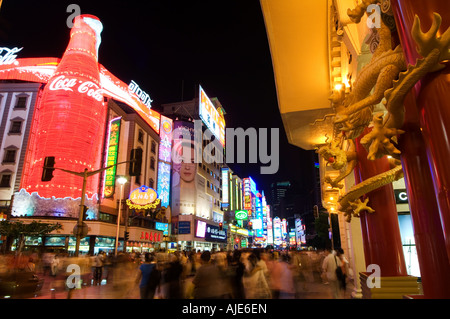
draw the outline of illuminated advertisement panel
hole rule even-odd
[[[229,202],[229,169],[227,168],[222,168],[222,201],[224,204],[228,204]]]
[[[172,142],[173,122],[171,119],[161,115],[160,140],[158,156],[159,155],[158,171],[157,186],[159,197],[161,200],[161,206],[168,207],[170,203],[170,191],[171,169],[171,158]]]
[[[148,107],[137,94],[129,90],[129,86],[115,76],[99,63],[98,66],[100,78],[100,83],[102,91],[101,94],[104,96],[113,98],[126,104],[133,108],[157,133],[159,133],[160,119],[161,115]],[[14,64],[0,65],[0,79],[9,80],[19,80],[31,82],[47,83],[55,72],[61,60],[58,58],[50,58],[45,57],[41,58],[30,58],[16,59]]]
[[[252,216],[252,201],[250,189],[250,182],[249,178],[244,178],[243,182],[244,184],[244,209],[248,211],[248,215],[251,216]]]
[[[223,117],[216,109],[214,105],[204,91],[200,85],[199,87],[199,115],[207,127],[218,139],[222,146],[225,146],[225,121]]]
[[[158,169],[157,188],[160,200],[161,200],[161,206],[166,207],[168,207],[170,202],[170,186],[171,170],[171,165],[160,161],[158,164]]]
[[[293,232],[289,232],[289,244],[293,246],[296,245],[297,241],[296,243],[296,236],[295,231],[291,231]]]
[[[207,224],[206,225],[205,236],[204,236],[206,241],[219,242],[226,242],[227,238],[227,233],[226,229],[220,230],[218,226]]]
[[[267,221],[267,244],[273,244],[274,242],[273,232],[273,228],[272,219],[269,217]]]
[[[295,232],[297,244],[301,242],[301,237],[303,234],[303,232],[301,220],[300,218],[296,218],[295,221]]]
[[[114,166],[117,162],[121,121],[121,117],[118,117],[111,120],[109,124],[107,144],[106,164],[105,167],[110,166],[113,166],[111,167],[107,169],[104,174],[103,189],[103,197],[106,198],[112,197],[114,195],[116,174],[116,170],[117,166]]]
[[[282,236],[283,240],[286,240],[287,238],[287,221],[284,217],[281,222],[282,224]]]
[[[275,217],[273,220],[273,228],[274,244],[277,245],[281,245],[282,241],[282,228],[281,221],[279,217]]]
[[[258,193],[259,196],[255,197],[256,218],[256,219],[261,226],[259,229],[256,229],[256,237],[258,238],[262,238],[264,235],[263,221],[263,217],[261,201],[260,194]]]
[[[168,225],[170,224],[166,223],[156,222],[155,224],[155,228],[156,230],[160,230],[163,231],[163,235],[168,235]]]
[[[196,237],[204,238],[206,233],[206,222],[205,222],[198,220],[197,219],[196,228]]]

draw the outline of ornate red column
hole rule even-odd
[[[369,197],[369,205],[376,211],[373,213],[361,212],[361,226],[363,230],[363,235],[366,265],[375,264],[380,266],[381,277],[403,276],[407,276],[402,244],[394,193],[392,183],[372,191],[366,195]],[[359,143],[359,139],[355,139],[358,162],[357,169],[361,179],[365,180],[378,174],[386,172],[390,169],[388,161],[386,157],[372,161],[367,159],[367,152],[363,146]],[[369,129],[365,129],[364,134],[368,133]]]
[[[443,70],[429,74],[415,86],[415,94],[417,98],[416,104],[421,128],[431,169],[431,173],[435,195],[439,208],[441,226],[447,252],[447,259],[450,260],[450,167],[449,163],[450,153],[450,144],[449,140],[450,128],[450,65],[448,64]],[[433,12],[439,13],[443,19],[440,28],[440,35],[450,26],[450,1],[430,0],[425,1],[415,0],[396,0],[392,3],[399,36],[408,64],[415,64],[416,59],[421,57],[416,50],[416,46],[411,34],[411,30],[415,14],[419,15],[423,32],[430,28],[433,17]],[[410,104],[416,101],[410,98]],[[438,262],[434,260],[429,262]],[[436,242],[436,246],[440,245]]]

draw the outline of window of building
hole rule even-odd
[[[9,133],[18,134],[16,133],[21,133],[22,121],[12,121],[10,127]]]
[[[156,162],[154,157],[152,157],[150,161],[150,168],[153,170],[155,170],[155,162]]]
[[[138,133],[138,141],[141,143],[145,142],[144,141],[144,132],[141,130],[139,130]]]
[[[155,154],[156,154],[156,143],[157,142],[153,141],[151,143],[151,152]]]
[[[27,102],[27,96],[21,96],[17,98],[15,108],[26,108]]]
[[[9,173],[5,173],[1,175],[0,183],[0,187],[11,187],[10,183],[11,181],[11,174]]]
[[[151,178],[150,177],[149,183],[149,187],[154,189],[155,188],[154,185],[154,180]]]
[[[7,149],[6,151],[5,149],[5,154],[4,156],[3,163],[13,163],[15,162],[16,154],[17,150],[15,149]]]

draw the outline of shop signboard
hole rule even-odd
[[[190,234],[191,232],[191,222],[189,221],[179,221],[178,224],[178,234]]]
[[[206,223],[205,240],[208,241],[216,242],[218,241],[222,242],[226,242],[227,238],[227,234],[226,230],[220,230],[218,226],[207,224]]]
[[[163,235],[167,235],[169,234],[168,232],[168,228],[169,224],[167,223],[156,222],[155,224],[155,228],[156,230],[160,230],[163,231]]]
[[[116,168],[119,144],[120,129],[121,121],[121,117],[113,118],[109,123],[108,136],[107,140],[106,157],[107,159],[106,166],[111,166],[105,170],[104,176],[103,187],[103,197],[108,198],[114,196],[116,173]]]
[[[247,220],[248,218],[248,214],[247,210],[239,210],[235,212],[235,219],[238,220]]]
[[[156,208],[160,202],[157,192],[153,189],[147,186],[143,185],[136,189],[131,192],[129,198],[126,202],[128,206],[132,209],[145,209]]]

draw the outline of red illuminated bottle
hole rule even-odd
[[[48,182],[41,182],[42,167],[46,156],[55,156],[55,167],[77,172],[83,172],[86,167],[90,171],[100,168],[107,107],[104,101],[100,81],[98,62],[98,50],[100,43],[100,34],[103,26],[97,17],[89,15],[82,15],[75,18],[74,25],[70,33],[70,41],[64,54],[55,72],[49,80],[44,89],[34,115],[21,186],[26,189],[29,193],[36,192],[42,197],[49,198],[80,197],[83,179],[78,176],[59,170],[54,171],[52,180]],[[87,182],[86,193],[90,198],[98,192],[99,173],[88,178]]]

